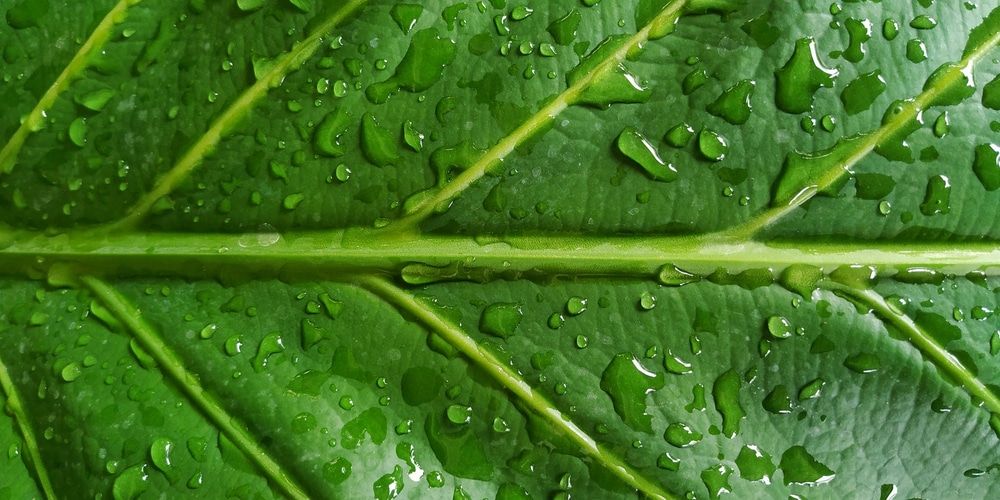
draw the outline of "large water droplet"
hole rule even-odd
[[[415,25],[418,19],[424,10],[422,5],[418,4],[407,4],[401,3],[393,6],[389,13],[392,18],[400,28],[404,34],[408,34]]]
[[[735,371],[730,369],[717,378],[713,385],[712,394],[714,398],[716,408],[723,418],[723,435],[730,438],[734,437],[739,432],[740,420],[746,417],[746,413],[739,402],[739,392],[741,385],[741,379]]]
[[[756,85],[753,80],[746,79],[740,81],[728,89],[706,108],[708,112],[716,116],[723,118],[730,123],[736,125],[745,123],[750,118],[752,107],[750,101]]]
[[[647,412],[646,396],[664,386],[664,377],[645,368],[635,356],[629,353],[621,353],[616,355],[602,374],[600,386],[611,398],[616,412],[628,426],[636,430],[652,434],[652,417]]]
[[[454,61],[456,53],[456,45],[454,41],[448,38],[442,38],[436,28],[429,28],[417,32],[412,38],[410,46],[395,70],[394,75],[384,82],[372,84],[366,90],[366,95],[370,101],[376,104],[384,103],[401,88],[414,93],[423,92],[431,87],[442,78],[444,67]]]
[[[811,110],[814,93],[821,87],[833,87],[835,77],[839,74],[838,70],[825,68],[819,60],[815,40],[810,37],[798,39],[791,59],[780,69],[775,71],[776,83],[776,104],[780,110],[794,114],[802,113]]]
[[[741,477],[749,481],[761,482],[764,484],[770,484],[771,477],[776,470],[776,466],[772,463],[772,457],[755,445],[744,445],[735,461]]]
[[[860,75],[850,82],[844,89],[841,94],[841,99],[844,105],[845,112],[849,115],[855,115],[870,108],[875,99],[883,93],[886,89],[886,83],[881,74],[881,70],[874,70],[872,72]]]
[[[724,464],[718,464],[702,471],[701,478],[708,490],[710,499],[717,500],[720,496],[731,492],[731,487],[728,480],[734,469]]]
[[[827,483],[835,477],[834,471],[818,461],[802,446],[793,446],[782,454],[779,467],[783,472],[785,486],[792,484],[811,486]]]
[[[513,335],[523,316],[521,304],[517,303],[495,303],[486,307],[481,316],[479,327],[482,332],[505,339]]]
[[[871,22],[866,19],[862,20],[850,18],[845,21],[845,26],[849,34],[849,44],[842,54],[846,60],[856,63],[862,60],[866,52],[863,44],[871,38]]]
[[[919,207],[922,214],[928,216],[939,214],[947,214],[950,210],[950,196],[952,188],[948,177],[941,175],[937,175],[930,178],[928,181],[924,200]]]

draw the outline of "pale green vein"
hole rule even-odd
[[[131,208],[126,216],[111,225],[114,229],[131,229],[144,218],[159,199],[173,192],[202,162],[207,155],[211,153],[218,144],[250,111],[254,105],[266,95],[269,89],[279,86],[287,74],[301,66],[322,44],[324,37],[362,6],[368,0],[351,0],[337,10],[307,38],[293,46],[291,50],[276,60],[273,66],[257,80],[255,84],[246,90],[223,112],[200,138],[172,167],[167,173],[160,177],[152,189],[141,197]]]
[[[852,167],[874,150],[877,146],[904,129],[908,124],[912,123],[943,94],[956,85],[961,85],[962,72],[971,72],[975,65],[987,56],[990,51],[1000,43],[1000,32],[996,32],[979,44],[956,64],[963,70],[950,72],[907,103],[900,112],[887,121],[877,130],[857,137],[852,149],[841,162],[834,164],[827,170],[819,173],[812,184],[803,188],[795,197],[786,204],[769,209],[743,224],[721,233],[735,241],[748,239],[765,228],[775,223],[814,197],[818,193],[830,188],[842,180]]]
[[[157,362],[160,367],[207,417],[269,478],[273,485],[290,498],[299,499],[309,499],[308,495],[284,469],[268,453],[245,428],[237,424],[235,419],[202,386],[197,376],[186,369],[182,359],[173,352],[156,331],[142,316],[140,310],[115,289],[97,278],[90,276],[83,276],[78,278],[127,329],[140,344]]]
[[[481,347],[463,330],[437,314],[410,294],[400,289],[384,279],[367,276],[355,279],[358,283],[402,310],[416,317],[482,369],[561,433],[575,443],[583,451],[626,483],[642,492],[650,498],[663,499],[678,498],[636,471],[620,457],[612,453],[585,432],[543,396],[537,392],[511,368],[497,359],[490,351]]]
[[[240,269],[248,276],[272,276],[298,273],[306,276],[342,272],[378,271],[398,274],[413,264],[441,267],[443,274],[448,266],[461,264],[467,269],[489,270],[496,276],[517,272],[530,276],[655,276],[663,265],[673,265],[695,274],[709,274],[721,267],[733,273],[753,268],[768,268],[777,274],[792,264],[808,264],[829,272],[842,265],[863,264],[875,266],[883,277],[908,268],[927,268],[958,275],[977,270],[993,276],[1000,275],[1000,249],[996,242],[870,242],[814,243],[799,241],[746,242],[732,243],[707,237],[629,236],[600,237],[572,236],[515,236],[486,238],[440,235],[426,235],[394,242],[375,239],[379,244],[368,243],[353,230],[282,233],[206,234],[176,233],[129,233],[106,235],[84,232],[54,234],[26,231],[6,232],[0,231],[0,274],[36,276],[55,264],[75,264],[102,275],[172,275],[194,277],[212,277],[215,273]]]
[[[971,395],[982,400],[986,408],[993,414],[1000,415],[1000,398],[992,391],[956,357],[939,344],[912,319],[908,316],[895,311],[880,294],[870,289],[862,290],[826,281],[821,285],[825,288],[845,293],[872,307],[880,318],[892,325],[905,335],[911,343],[921,351],[929,360],[959,383]]]
[[[630,54],[646,43],[654,32],[674,23],[682,14],[689,0],[674,0],[647,24],[598,65],[588,74],[582,77],[482,155],[476,162],[457,176],[442,188],[416,205],[405,215],[389,226],[388,230],[402,235],[414,231],[419,223],[441,208],[447,206],[464,191],[483,177],[527,140],[542,129],[563,111],[575,103],[588,88],[614,72],[616,68]]]
[[[37,478],[46,497],[51,500],[57,499],[39,450],[38,442],[30,423],[32,422],[28,417],[17,390],[6,366],[0,358],[0,388],[7,396],[6,403],[3,408],[12,415],[16,422],[24,440],[24,446],[30,460],[26,461],[34,464]]]
[[[32,110],[22,121],[19,127],[0,152],[0,177],[11,172],[16,162],[16,158],[28,136],[33,132],[45,127],[46,113],[74,80],[80,77],[89,64],[89,56],[97,52],[111,36],[113,26],[123,21],[130,6],[137,4],[142,0],[120,0],[110,12],[105,16],[61,73]]]

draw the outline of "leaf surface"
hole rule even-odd
[[[73,4],[21,1],[0,7],[4,65],[0,77],[0,234],[0,385],[8,409],[0,418],[0,496],[136,498],[194,495],[216,498],[555,498],[582,497],[719,498],[991,497],[998,495],[1000,412],[996,187],[1000,178],[995,47],[1000,39],[1000,9],[971,3],[841,4],[683,0],[624,3],[569,0],[393,3],[374,0],[291,0],[156,3],[124,0]]]

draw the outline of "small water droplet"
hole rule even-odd
[[[687,424],[677,422],[668,425],[664,433],[664,438],[667,443],[679,448],[684,448],[692,446],[700,442],[704,435],[691,429]]]

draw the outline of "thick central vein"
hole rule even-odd
[[[73,81],[81,76],[89,64],[91,55],[95,54],[109,40],[114,25],[123,21],[129,7],[140,2],[142,0],[120,0],[102,20],[55,81],[44,94],[30,113],[25,117],[17,130],[0,152],[0,177],[12,170],[16,162],[16,158],[28,136],[45,126],[46,113]]]
[[[255,104],[265,96],[270,88],[278,86],[287,74],[297,68],[312,55],[322,44],[323,38],[364,4],[368,0],[351,0],[342,6],[307,38],[296,45],[276,61],[272,68],[239,96],[184,155],[175,163],[171,169],[159,179],[152,189],[141,197],[132,207],[126,216],[111,225],[118,229],[131,229],[146,216],[159,199],[173,192],[202,162],[206,156],[215,148],[225,135],[247,115]]]
[[[982,400],[984,405],[991,413],[1000,415],[1000,397],[992,391],[967,367],[955,356],[949,352],[908,316],[894,311],[880,294],[872,290],[862,290],[826,282],[825,287],[848,294],[873,308],[882,320],[894,326],[907,337],[910,342],[922,352],[924,356],[962,385],[969,394]]]
[[[480,346],[463,330],[437,314],[410,294],[400,289],[383,279],[366,277],[358,280],[361,285],[390,302],[400,309],[415,316],[429,328],[439,335],[545,420],[554,428],[577,445],[580,449],[623,481],[652,498],[659,499],[677,498],[660,486],[636,471],[619,456],[609,451],[568,418],[542,395],[535,391],[514,369],[498,360],[494,354]]]
[[[392,224],[387,230],[402,233],[412,232],[420,222],[424,220],[441,207],[446,206],[508,156],[519,146],[552,121],[563,111],[578,100],[589,87],[612,74],[617,66],[623,62],[629,53],[640,47],[649,40],[655,27],[671,24],[681,16],[688,0],[674,0],[668,5],[661,12],[597,66],[593,71],[581,78],[487,151],[471,166],[465,170],[433,195],[424,200],[403,217]]]
[[[879,145],[902,130],[909,124],[918,119],[922,112],[929,108],[933,102],[951,87],[959,76],[959,72],[953,72],[925,90],[905,105],[901,111],[876,130],[861,136],[853,150],[841,163],[834,165],[827,171],[818,172],[814,186],[804,190],[790,202],[767,210],[742,225],[726,231],[732,238],[747,239],[791,213],[822,191],[832,186],[841,179],[843,174],[868,155]],[[987,56],[990,51],[1000,43],[1000,32],[996,32],[980,44],[956,65],[966,71],[971,71],[974,66]]]
[[[309,499],[308,495],[282,466],[240,425],[234,419],[216,399],[202,387],[197,375],[187,370],[181,358],[174,353],[155,330],[142,316],[139,309],[116,290],[99,279],[89,276],[83,276],[79,279],[129,331],[140,344],[157,362],[160,367],[219,430],[225,434],[284,494],[293,499]]]
[[[0,245],[5,239],[9,243],[0,253],[0,274],[28,275],[55,264],[76,265],[102,275],[156,275],[211,276],[223,270],[241,269],[246,275],[267,276],[294,274],[379,271],[398,274],[411,264],[441,267],[459,265],[465,268],[537,275],[616,276],[654,276],[663,265],[673,265],[696,274],[708,274],[720,267],[732,272],[755,268],[769,268],[776,273],[793,264],[810,264],[829,272],[842,265],[861,264],[876,266],[883,276],[909,268],[924,267],[957,274],[977,270],[1000,276],[1000,247],[991,242],[944,243],[909,243],[875,242],[812,244],[805,242],[723,242],[706,237],[645,237],[529,236],[486,239],[466,237],[425,235],[416,239],[365,245],[353,230],[293,233],[203,234],[161,233],[108,235],[73,232],[50,236],[43,233],[0,233]]]

